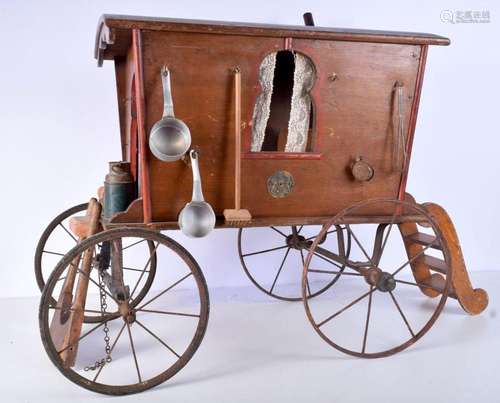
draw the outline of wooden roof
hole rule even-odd
[[[422,33],[352,29],[300,26],[275,25],[235,22],[213,21],[118,15],[108,15],[104,14],[99,20],[96,37],[95,56],[101,66],[103,59],[112,59],[116,56],[125,54],[130,44],[132,29],[152,30],[199,33],[276,37],[288,37],[309,39],[404,44],[439,45],[449,45],[450,39],[437,35]]]

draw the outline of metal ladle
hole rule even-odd
[[[161,71],[164,101],[164,109],[162,118],[154,124],[151,130],[149,140],[149,146],[151,151],[155,157],[163,161],[169,162],[179,160],[189,150],[191,143],[191,136],[189,128],[182,120],[175,118],[174,113],[171,91],[170,72],[165,65]]]
[[[179,226],[183,233],[190,237],[204,237],[214,229],[216,220],[215,214],[210,204],[204,201],[198,162],[198,154],[195,150],[191,150],[190,155],[193,179],[193,184],[192,201],[186,204],[179,214],[178,222]]]

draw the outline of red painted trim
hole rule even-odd
[[[145,102],[144,87],[143,66],[142,55],[141,32],[139,29],[133,29],[132,34],[132,39],[133,55],[135,67],[135,87],[137,99],[137,119],[139,147],[139,161],[140,167],[141,191],[143,202],[144,223],[152,223],[151,208],[151,195],[150,180],[147,149],[148,149],[147,138],[147,134],[145,130]]]
[[[404,200],[405,196],[406,188],[412,148],[416,124],[420,99],[421,91],[423,82],[428,46],[429,45],[422,45],[421,48],[420,57],[415,86],[414,97],[409,120],[409,126],[406,144],[406,159],[401,178],[398,194],[398,200]]]
[[[290,159],[301,160],[318,160],[322,159],[322,154],[313,152],[302,152],[304,153],[296,152],[246,152],[242,154],[242,159],[281,159],[286,160]]]
[[[137,140],[138,135],[137,130],[137,122],[136,118],[132,118],[130,129],[130,140],[129,153],[130,153],[129,157],[131,169],[132,174],[135,182],[137,182],[138,178],[138,172],[137,149]]]
[[[134,179],[134,183],[138,181],[138,170],[137,151],[138,147],[137,116],[137,102],[135,92],[135,73],[132,78],[131,87],[131,120],[129,130],[129,153],[128,157],[131,165],[131,171]]]

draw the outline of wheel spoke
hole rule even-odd
[[[191,272],[186,275],[161,292],[159,294],[152,298],[148,301],[140,306],[141,307],[136,308],[136,310],[140,310],[144,308],[144,307],[148,305],[152,302],[157,299],[161,296],[180,283],[193,274],[192,272]]]
[[[250,256],[255,255],[266,253],[278,250],[284,249],[288,247],[288,245],[283,245],[285,246],[276,247],[260,251],[244,254],[242,254],[242,257],[246,257]]]
[[[138,279],[130,295],[129,302],[133,299],[134,294],[138,287],[140,282],[147,271],[146,269],[148,268],[151,262],[152,258],[156,253],[156,251],[160,244],[160,242],[158,242],[151,253]]]
[[[148,273],[151,271],[147,270],[143,270],[134,268],[124,267],[121,269],[130,271],[143,272]]]
[[[394,280],[398,283],[415,286],[417,287],[421,287],[433,290],[437,292],[442,293],[442,290],[440,290],[427,284],[418,284],[418,283],[401,280],[396,279]]]
[[[182,316],[189,317],[198,317],[199,319],[200,315],[198,314],[193,314],[177,312],[167,311],[153,310],[141,309],[136,310],[142,312],[159,314],[172,315]]]
[[[86,277],[96,286],[101,290],[108,296],[119,306],[120,304],[113,296],[112,294],[111,294],[103,287],[88,275],[81,270],[81,269],[77,267],[76,269],[78,273],[85,276]]]
[[[299,235],[302,230],[304,226],[305,225],[301,225],[299,229],[297,231],[297,235],[298,233]]]
[[[68,345],[61,350],[57,352],[59,354],[76,345],[84,338],[93,332],[100,327],[104,325],[105,322],[102,322],[100,323],[82,335],[74,342]]]
[[[320,327],[331,320],[362,300],[372,293],[377,289],[374,288],[360,296],[344,307],[318,324],[316,326]]]
[[[131,331],[130,326],[127,322],[126,325],[129,337],[130,344],[133,355],[134,360],[137,373],[139,382],[142,382],[141,375],[138,364],[135,348],[133,341],[132,335]]]
[[[342,271],[333,271],[318,269],[308,269],[308,272],[319,273],[328,274],[341,275],[345,275],[358,276],[365,277],[361,274],[359,273],[354,273]]]
[[[431,247],[434,243],[436,241],[433,241],[433,242],[425,246],[421,251],[406,262],[402,265],[395,271],[392,274],[393,278],[395,276],[408,265],[415,261],[416,260],[425,253],[425,251]]]
[[[137,241],[129,245],[126,245],[128,246],[122,248],[122,252],[123,251],[136,245],[146,241],[146,239],[142,239],[139,241]]]
[[[280,266],[273,282],[271,287],[269,291],[271,294],[275,286],[279,276],[281,272],[285,262],[289,253],[291,248],[289,246],[283,258]]]
[[[367,314],[366,318],[364,335],[363,340],[362,351],[363,355],[365,353],[367,340],[369,324],[371,312],[372,303],[373,291],[372,293],[373,287],[374,286],[370,286],[370,291],[368,303]]]
[[[120,330],[111,347],[109,353],[111,355],[117,343],[121,336],[126,325],[126,323],[124,323]],[[93,379],[93,382],[96,382],[97,379],[104,367],[105,367],[107,363],[105,360],[104,363],[98,370],[98,371]]]
[[[333,229],[335,230],[327,231],[325,234],[326,236],[333,233],[337,232],[337,229]],[[319,235],[316,235],[309,237],[304,240],[307,241],[308,241],[313,239],[317,237]]]
[[[351,231],[350,225],[346,225],[346,227],[348,231],[355,241],[363,253],[364,255],[373,267],[377,266],[373,263],[373,262],[364,248],[352,230]]]
[[[68,229],[61,223],[59,223],[59,227],[60,225],[64,230],[75,242],[76,244],[78,241]]]
[[[316,252],[313,252],[313,255],[333,265],[342,270],[345,267],[343,267],[329,259],[321,255]]]
[[[43,250],[43,254],[44,253],[60,256],[62,257],[65,256],[64,254],[56,252],[45,250]]]
[[[135,322],[140,326],[147,332],[164,346],[178,358],[181,358],[181,356],[176,352],[162,340],[150,330],[140,322],[136,319],[136,321]]]
[[[286,238],[288,236],[285,234],[284,233],[273,226],[270,227],[270,228],[280,234],[284,237]]]
[[[394,303],[401,316],[409,331],[413,338],[414,336],[415,338],[415,334],[412,329],[409,323],[409,322],[403,312],[395,297],[395,296],[392,291],[389,291],[390,296]]]

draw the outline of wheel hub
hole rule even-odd
[[[396,282],[392,274],[383,271],[379,268],[375,267],[376,268],[372,267],[367,269],[364,273],[365,279],[367,283],[382,292],[389,292],[394,290],[396,286]]]
[[[381,272],[381,273],[378,280],[376,285],[377,289],[381,291],[382,292],[390,292],[394,290],[396,286],[396,282],[394,278],[390,273],[386,272]]]
[[[119,304],[119,310],[120,314],[125,322],[129,324],[131,324],[135,322],[136,316],[135,309],[131,308],[128,302],[128,300],[125,301]]]
[[[297,235],[291,234],[286,237],[286,243],[288,247],[295,249],[301,249],[301,244],[306,241],[305,237],[301,235]]]
[[[126,323],[130,324],[134,323],[136,319],[136,315],[135,311],[131,309],[124,315],[123,314],[123,319]]]

